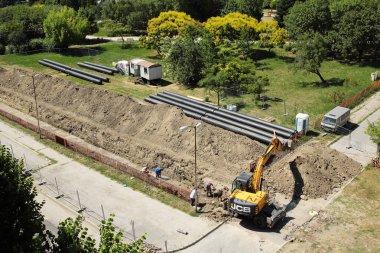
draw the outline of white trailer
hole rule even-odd
[[[342,127],[349,121],[350,117],[350,109],[344,107],[338,106],[332,110],[324,115],[323,119],[321,123],[321,127],[326,131],[331,132],[335,132],[340,128]]]
[[[162,67],[160,64],[154,63],[147,61],[142,61],[137,64],[140,66],[140,76],[144,79],[148,81],[150,81],[160,79],[162,78]]]

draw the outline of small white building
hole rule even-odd
[[[138,59],[133,59],[129,61],[129,74],[133,76],[139,76],[144,79],[148,81],[160,79],[162,78],[162,67],[160,64],[154,63],[141,59],[136,58]]]

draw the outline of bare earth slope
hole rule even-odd
[[[299,147],[295,150],[284,157],[266,171],[265,178],[269,187],[275,192],[280,192],[294,198],[298,198],[302,195],[312,198],[322,197],[332,192],[334,188],[340,188],[346,181],[359,173],[362,168],[360,164],[335,150],[327,147],[319,142],[310,142]]]
[[[93,144],[108,150],[126,158],[139,166],[147,165],[151,167],[157,164],[165,168],[164,174],[172,179],[190,186],[193,181],[194,163],[194,135],[190,130],[181,132],[179,128],[184,125],[193,125],[197,123],[194,119],[187,117],[177,108],[165,105],[147,105],[128,97],[108,92],[104,90],[76,85],[74,83],[47,75],[41,74],[35,78],[36,82],[40,115],[42,120],[56,127],[60,128]],[[263,145],[246,137],[203,123],[197,134],[198,160],[199,174],[229,185],[237,174],[247,165],[249,160],[256,157],[265,150]],[[23,70],[15,69],[10,70],[0,69],[0,101],[24,112],[35,115],[35,111],[30,73]]]
[[[43,121],[79,137],[92,144],[108,150],[128,159],[138,166],[147,165],[151,168],[157,164],[165,168],[163,175],[169,177],[173,183],[190,187],[194,179],[194,130],[180,131],[179,128],[184,125],[195,125],[197,121],[184,115],[181,110],[171,106],[144,104],[132,98],[91,87],[80,86],[65,80],[40,73],[35,79],[37,90],[40,116]],[[305,195],[311,198],[321,197],[330,193],[359,172],[362,166],[347,157],[319,143],[310,143],[301,146],[277,161],[265,172],[265,179],[273,191],[283,193],[296,198]],[[197,134],[197,162],[199,176],[229,186],[234,178],[247,168],[250,160],[255,159],[264,152],[265,146],[246,137],[203,123]],[[0,101],[29,114],[35,115],[35,111],[30,73],[17,69],[8,70],[0,68]],[[279,154],[277,158],[281,157],[285,154]]]

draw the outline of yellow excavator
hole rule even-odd
[[[284,146],[281,141],[277,138],[275,132],[272,140],[265,151],[264,155],[260,156],[255,166],[251,166],[251,172],[244,172],[233,181],[232,188],[232,192],[228,200],[229,211],[233,214],[235,214],[252,219],[254,226],[261,228],[266,228],[264,227],[272,228],[278,221],[283,219],[286,215],[285,207],[280,207],[270,201],[268,193],[261,190],[263,171],[264,167],[270,158],[272,153],[277,150],[284,151]]]

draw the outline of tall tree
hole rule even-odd
[[[204,27],[210,32],[214,35],[216,43],[219,44],[223,43],[225,40],[232,41],[239,39],[243,33],[250,35],[250,40],[255,39],[258,35],[258,21],[254,18],[247,15],[236,12],[230,13],[222,17],[213,17],[209,19],[204,23]]]
[[[51,11],[45,20],[43,26],[46,37],[48,39],[58,47],[66,48],[71,45],[77,43],[81,42],[85,37],[90,28],[89,23],[86,18],[79,15],[71,8],[63,7],[61,10]]]
[[[224,14],[232,13],[233,12],[237,12],[241,13],[246,14],[255,18],[260,21],[263,15],[263,0],[254,0],[256,1],[248,0],[227,0],[224,8],[222,12]]]
[[[326,40],[321,34],[317,33],[310,32],[302,35],[298,37],[297,43],[296,62],[296,68],[302,70],[306,70],[306,71],[317,75],[320,79],[322,83],[326,83],[325,79],[321,76],[320,69],[321,65],[327,56],[328,51],[327,46]]]
[[[43,223],[44,219],[40,211],[43,204],[36,201],[37,192],[33,185],[33,180],[28,175],[23,168],[23,162],[14,158],[11,152],[1,144],[0,146],[0,225],[0,252],[44,252],[48,250],[47,237],[45,233],[45,227]]]
[[[290,11],[288,15],[285,16],[285,25],[290,37],[294,39],[303,34],[313,32],[317,32],[321,34],[326,35],[330,31],[332,22],[330,13],[329,4],[329,0],[308,0],[305,2],[297,2]]]
[[[363,1],[355,0],[342,0],[338,1],[334,0],[330,5],[331,12],[333,23],[333,28],[329,35],[333,52],[340,58],[350,59],[361,59],[365,54],[368,57],[377,57],[380,53],[380,4],[374,0]]]
[[[288,13],[291,8],[292,8],[296,1],[297,0],[277,0],[276,3],[276,9],[277,11],[275,19],[279,24],[282,27],[284,27],[284,18]]]
[[[185,12],[193,18],[197,20],[202,22],[207,20],[209,18],[215,16],[219,16],[221,12],[222,7],[223,9],[224,0],[176,0],[176,10],[181,12]]]
[[[163,12],[156,18],[151,19],[148,24],[147,32],[147,36],[140,37],[140,42],[145,46],[156,49],[159,55],[161,53],[161,48],[163,44],[167,41],[171,39],[189,26],[196,26],[199,24],[186,13],[173,11],[169,11],[167,12]]]
[[[165,54],[165,58],[173,75],[178,82],[190,86],[196,86],[204,74],[204,70],[209,66],[214,59],[215,55],[215,47],[212,36],[207,32],[201,28],[189,26],[171,43],[169,44],[169,48]]]

